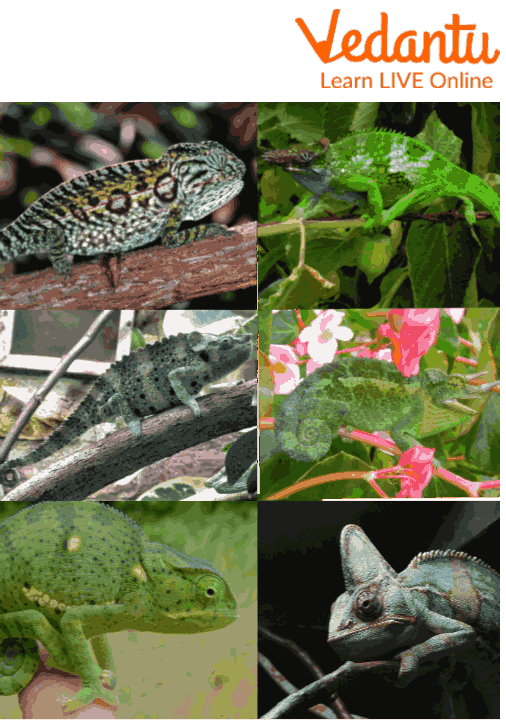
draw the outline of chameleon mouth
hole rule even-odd
[[[240,616],[236,610],[225,610],[204,609],[197,611],[176,613],[172,612],[165,612],[166,617],[175,620],[188,620],[189,623],[193,620],[206,621],[206,620],[212,623],[214,619],[223,618],[229,619],[231,620],[236,619]]]
[[[394,625],[401,625],[403,626],[415,624],[416,620],[415,616],[394,615],[390,615],[379,620],[372,621],[352,629],[346,629],[340,632],[335,633],[329,637],[328,642],[332,643],[334,640],[338,640],[344,636],[348,637],[355,634],[360,634],[373,629],[377,629]]]
[[[212,631],[224,628],[230,625],[238,619],[239,615],[237,611],[223,610],[218,611],[210,609],[206,610],[204,609],[190,614],[184,613],[165,613],[167,617],[174,621],[177,629],[170,631],[179,634],[184,634],[188,633],[195,634]]]

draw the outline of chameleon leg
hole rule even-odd
[[[464,191],[465,195],[482,204],[492,215],[498,224],[500,224],[500,199],[493,189],[477,176],[467,175]]]
[[[469,198],[452,192],[442,192],[440,184],[433,184],[413,191],[399,200],[391,207],[383,212],[381,220],[381,226],[387,226],[394,220],[408,210],[408,208],[417,203],[424,203],[428,204],[443,196],[454,195],[459,197],[463,203],[463,210],[467,221],[472,227],[476,222],[476,218],[473,204]]]
[[[420,445],[420,442],[410,435],[403,429],[405,425],[409,425],[410,419],[397,423],[397,425],[389,432],[393,440],[402,452],[405,452],[416,445]]]
[[[353,176],[346,179],[346,187],[354,191],[367,193],[367,198],[373,212],[373,217],[365,216],[367,219],[364,225],[365,229],[378,225],[381,221],[383,225],[382,214],[384,208],[383,201],[378,184],[375,180],[369,178],[358,176]]]
[[[91,644],[98,663],[102,670],[100,678],[101,682],[107,682],[113,690],[117,683],[116,670],[110,645],[105,635],[101,635],[91,639]]]
[[[102,686],[101,679],[110,682],[113,686],[116,684],[112,654],[106,638],[97,636],[91,642],[101,668],[95,663],[83,630],[83,625],[92,624],[94,618],[107,624],[109,618],[124,612],[124,608],[120,605],[110,606],[93,606],[83,605],[67,609],[61,621],[62,632],[72,665],[72,671],[80,676],[83,686],[65,708],[67,712],[74,711],[99,698],[114,706],[118,704],[118,698]]]
[[[168,372],[168,379],[180,402],[190,407],[196,416],[201,416],[201,411],[195,399],[186,389],[183,383],[186,381],[188,385],[191,385],[192,381],[196,374],[197,365],[194,365],[189,368],[182,367],[176,368]],[[198,369],[199,375],[201,369],[205,369],[205,365],[203,362],[200,367],[200,363]]]
[[[64,250],[65,236],[64,228],[58,227],[47,232],[45,242],[49,257],[53,267],[58,273],[68,278],[72,275],[72,262],[67,259],[68,253]]]
[[[125,423],[130,429],[135,437],[140,436],[141,432],[141,421],[132,411],[123,395],[118,390],[104,401],[104,397],[109,394],[105,391],[96,396],[96,412],[100,419],[99,422],[106,421],[119,415],[122,417]]]
[[[234,236],[235,232],[229,230],[224,226],[217,223],[213,223],[206,225],[204,224],[177,232],[176,231],[180,224],[181,220],[179,214],[170,218],[167,223],[165,228],[165,232],[162,238],[162,245],[169,247],[176,247],[190,243],[200,238],[224,235],[225,236]]]

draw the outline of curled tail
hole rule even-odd
[[[278,410],[275,421],[275,432],[279,450],[285,453],[294,460],[305,461],[316,461],[323,457],[330,448],[332,440],[332,429],[324,418],[315,416],[308,407],[310,403],[302,401],[295,389],[286,399]]]
[[[0,641],[0,695],[10,695],[18,693],[25,687],[26,687],[34,675],[39,663],[39,653],[37,644],[35,640],[31,639],[16,637],[4,639]]]
[[[0,484],[5,487],[12,488],[19,482],[19,475],[13,468],[34,464],[56,453],[92,427],[107,420],[107,416],[99,413],[99,407],[94,397],[88,394],[76,409],[51,435],[48,439],[32,452],[20,458],[8,461],[0,466]],[[112,417],[115,413],[111,413],[108,417]]]

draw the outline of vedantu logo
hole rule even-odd
[[[478,41],[475,35],[476,24],[460,25],[460,14],[452,14],[452,24],[444,24],[444,29],[433,32],[423,31],[423,39],[418,38],[420,34],[415,30],[408,30],[400,34],[393,42],[393,53],[388,55],[388,13],[381,12],[381,28],[364,39],[363,51],[353,54],[362,41],[362,35],[359,30],[353,29],[344,34],[341,44],[341,52],[331,57],[332,50],[340,9],[335,9],[332,14],[326,40],[316,41],[303,19],[297,17],[296,22],[313,49],[323,63],[330,63],[343,57],[352,62],[361,62],[365,60],[372,62],[397,62],[429,63],[431,59],[431,51],[437,48],[439,61],[443,63],[462,63],[466,62],[491,64],[497,62],[500,52],[496,49],[491,57],[489,57],[489,33],[481,33],[481,53],[473,56],[473,43]],[[373,54],[372,44],[379,37],[381,50],[379,55]],[[459,43],[465,46],[465,53],[459,56]],[[450,50],[447,55],[447,44]],[[460,33],[466,33],[464,38]]]

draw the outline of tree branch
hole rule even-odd
[[[306,686],[280,702],[262,717],[267,718],[278,718],[285,717],[291,712],[297,712],[298,716],[304,717],[312,706],[322,702],[328,705],[332,695],[348,684],[356,676],[373,671],[388,675],[396,675],[399,671],[399,661],[372,661],[360,663],[347,662],[335,671]]]
[[[141,436],[135,437],[128,428],[115,432],[96,444],[69,454],[67,449],[64,457],[54,455],[33,466],[40,470],[37,474],[18,485],[5,496],[4,500],[83,500],[96,491],[159,460],[170,457],[183,450],[229,433],[256,425],[256,407],[251,405],[251,398],[257,384],[255,379],[212,394],[198,400],[202,415],[197,418],[190,409],[184,406],[156,415],[142,421]],[[19,472],[22,478],[26,474],[20,468]]]
[[[24,309],[93,307],[95,309],[158,308],[197,297],[236,290],[255,285],[257,280],[257,238],[256,223],[252,222],[229,229],[236,232],[235,237],[216,236],[175,248],[165,248],[161,244],[114,256],[108,266],[102,261],[95,260],[74,266],[70,280],[65,279],[51,268],[33,273],[17,275],[0,279],[0,308]]]

